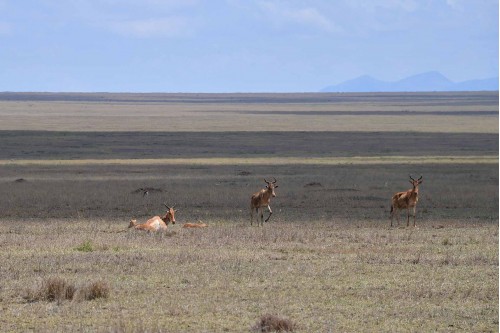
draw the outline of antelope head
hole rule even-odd
[[[132,219],[129,224],[129,227],[127,228],[131,228],[137,225],[137,221],[136,219]]]
[[[270,192],[272,196],[272,197],[276,197],[276,195],[274,189],[278,187],[279,186],[274,184],[278,181],[273,177],[274,181],[270,182],[265,179],[263,180],[267,183],[266,187],[269,193]]]
[[[411,184],[412,184],[414,188],[417,188],[419,184],[420,185],[423,181],[422,179],[423,177],[421,176],[416,180],[411,177],[411,175],[409,175],[410,180],[409,180]]]
[[[167,206],[164,202],[164,205],[166,208],[167,209],[165,215],[162,219],[167,225],[170,222],[172,222],[172,224],[175,224],[175,212],[178,211],[174,209],[174,206],[171,207]]]

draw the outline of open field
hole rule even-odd
[[[263,314],[270,313],[286,318],[296,323],[299,332],[429,331],[498,331],[498,225],[494,223],[474,223],[458,220],[429,224],[418,229],[388,229],[386,223],[357,223],[350,220],[333,220],[329,222],[307,221],[300,223],[275,222],[262,228],[234,223],[214,223],[204,230],[185,230],[176,225],[165,236],[123,232],[124,222],[107,219],[81,220],[77,219],[24,221],[4,219],[0,226],[0,241],[2,246],[0,274],[2,278],[0,300],[3,312],[0,321],[3,331],[40,331],[161,332],[249,332]],[[77,286],[100,279],[110,285],[109,298],[89,301],[29,302],[24,298],[29,288],[33,288],[47,277],[63,278]]]
[[[498,92],[477,93],[355,94],[84,94],[0,93],[0,320],[0,332],[249,332],[264,314],[276,315],[296,323],[298,332],[446,332],[453,331],[498,332],[498,261],[499,170],[498,165]],[[417,228],[406,228],[403,213],[400,227],[389,228],[390,199],[394,192],[409,189],[408,175],[423,176],[417,212]],[[271,221],[262,228],[249,223],[249,196],[264,186],[263,177],[278,179]],[[163,202],[177,207],[176,222],[165,235],[151,235],[126,229],[132,217],[140,222],[163,212]],[[35,298],[53,278],[64,279],[76,294],[72,299]],[[109,296],[91,300],[81,295],[91,281],[106,286]],[[210,225],[207,229],[185,230],[181,224],[200,220]],[[143,197],[141,188],[149,188],[149,195]]]
[[[119,159],[222,158],[250,159],[255,158],[313,157],[330,158],[350,157],[413,156],[417,158],[421,156],[498,156],[498,133],[436,133],[420,132],[416,133],[390,132],[215,132],[181,132],[167,133],[125,132],[90,132],[10,131],[0,131],[0,140],[2,147],[0,151],[0,160],[38,159],[45,160]]]
[[[240,131],[306,131],[385,132],[492,133],[498,134],[498,92],[440,93],[335,94],[331,93],[311,94],[78,94],[0,93],[0,130],[100,131],[183,132],[213,131],[217,132]]]
[[[443,164],[405,165],[403,173],[400,165],[276,165],[272,173],[278,180],[277,197],[272,200],[273,218],[262,228],[249,225],[248,196],[263,185],[262,177],[269,177],[269,167],[253,165],[131,165],[27,166],[3,167],[6,176],[0,189],[2,218],[0,223],[1,269],[0,305],[4,312],[2,327],[7,330],[23,331],[174,332],[249,332],[262,315],[269,313],[294,321],[299,332],[372,331],[498,331],[498,164]],[[63,278],[78,287],[93,281],[103,281],[110,286],[109,298],[89,301],[27,301],[28,291],[50,277]],[[406,171],[424,175],[417,217],[418,228],[389,228],[389,199],[393,192],[408,188]],[[148,235],[127,230],[128,220],[135,218],[142,222],[149,216],[161,213],[163,201],[178,208],[176,225],[170,226],[167,235]],[[186,230],[181,228],[182,223],[200,221],[210,224],[208,229]],[[140,187],[150,188],[150,195],[143,197]]]
[[[423,165],[424,164],[498,164],[498,158],[495,156],[481,155],[461,156],[452,155],[450,156],[368,156],[364,157],[360,156],[352,157],[313,157],[305,159],[300,157],[262,157],[240,158],[236,157],[196,158],[169,158],[147,159],[90,159],[40,160],[36,159],[8,160],[0,160],[0,165],[5,166],[78,166],[106,165],[111,166],[125,165],[146,166],[154,165],[213,166],[236,165],[244,166],[249,165],[266,165],[270,166],[281,165],[366,165],[370,165],[381,166],[389,164]]]
[[[163,201],[170,205],[176,204],[181,210],[178,217],[180,221],[195,221],[199,219],[209,222],[227,221],[233,223],[248,223],[249,196],[264,186],[263,178],[276,177],[280,186],[272,206],[275,212],[273,219],[292,222],[296,221],[327,220],[335,218],[349,218],[367,220],[388,220],[391,196],[395,192],[409,188],[408,174],[425,177],[421,189],[418,216],[425,223],[432,223],[437,219],[446,219],[496,221],[498,217],[498,163],[462,164],[445,164],[325,165],[306,164],[296,165],[272,165],[272,173],[267,165],[171,165],[167,164],[143,165],[25,165],[2,166],[0,211],[3,217],[42,218],[120,218],[125,224],[132,218],[162,213]],[[143,198],[139,188],[151,188],[150,196]]]

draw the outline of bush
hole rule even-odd
[[[35,289],[28,289],[24,298],[30,302],[41,301],[43,300],[48,301],[56,301],[69,300],[73,299],[76,289],[74,285],[70,284],[65,280],[61,278],[57,277],[51,277],[42,281],[40,285]]]
[[[110,289],[108,284],[104,281],[96,281],[86,286],[79,291],[79,292],[81,296],[84,300],[93,300],[99,298],[108,298],[110,293]]]
[[[72,284],[68,283],[65,279],[58,277],[49,277],[41,282],[35,289],[27,289],[23,297],[29,302],[43,301],[47,301],[51,302],[55,301],[60,302],[64,300],[93,300],[99,298],[108,298],[110,293],[109,285],[104,281],[95,281],[79,289],[78,289]]]
[[[293,332],[296,326],[293,322],[288,319],[284,319],[270,314],[265,314],[267,315],[263,315],[253,328],[253,331],[260,332]]]

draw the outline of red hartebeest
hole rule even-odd
[[[167,227],[169,223],[175,224],[175,213],[174,206],[170,207],[164,204],[167,209],[164,217],[156,216],[152,217],[142,224],[138,224],[136,220],[134,219],[130,221],[129,228],[133,228],[137,230],[144,230],[150,232],[162,231],[166,231]]]
[[[398,210],[405,208],[407,209],[407,227],[409,226],[410,214],[410,208],[413,208],[414,228],[416,225],[416,207],[418,200],[418,194],[419,190],[418,187],[422,182],[422,175],[419,179],[415,180],[410,176],[410,182],[413,187],[405,192],[399,192],[395,194],[392,198],[391,213],[391,228],[393,225],[393,220],[394,214],[396,214],[398,226],[399,226],[399,214]]]
[[[260,219],[262,227],[265,220],[263,220],[264,207],[267,207],[269,214],[268,218],[265,221],[266,222],[271,218],[272,212],[270,205],[270,201],[271,197],[275,197],[276,195],[274,189],[279,186],[274,184],[278,181],[273,177],[274,181],[270,182],[265,179],[264,180],[267,184],[265,188],[255,193],[251,196],[251,225],[253,225],[253,220],[254,208],[258,215],[260,209]]]
[[[184,223],[182,226],[182,228],[203,228],[208,227],[208,225],[200,221],[197,223]]]

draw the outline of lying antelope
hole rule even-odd
[[[260,209],[260,216],[261,226],[264,222],[263,218],[264,212],[264,207],[268,207],[269,215],[265,221],[266,223],[271,218],[272,212],[270,205],[270,201],[271,197],[275,197],[276,195],[274,189],[279,186],[274,184],[278,181],[273,177],[274,181],[270,182],[265,179],[264,180],[267,184],[265,188],[255,193],[251,196],[251,208],[250,206],[251,214],[251,225],[253,225],[254,213],[254,208],[258,215]]]
[[[209,226],[201,221],[197,223],[184,223],[182,226],[182,228],[204,228]]]
[[[175,224],[175,214],[176,210],[172,207],[170,207],[164,204],[167,209],[164,217],[156,216],[149,219],[143,224],[138,224],[135,219],[131,220],[129,224],[129,228],[133,228],[137,230],[142,230],[150,232],[162,231],[166,231],[167,227],[169,223]]]
[[[419,190],[418,187],[422,182],[422,175],[419,179],[415,180],[410,176],[410,182],[414,188],[408,190],[404,192],[399,192],[395,194],[392,198],[391,213],[391,228],[393,225],[393,220],[394,214],[396,214],[398,226],[399,226],[399,214],[398,210],[406,208],[407,210],[407,227],[409,226],[410,216],[410,208],[413,208],[414,228],[416,225],[416,207],[418,200],[418,194]]]

